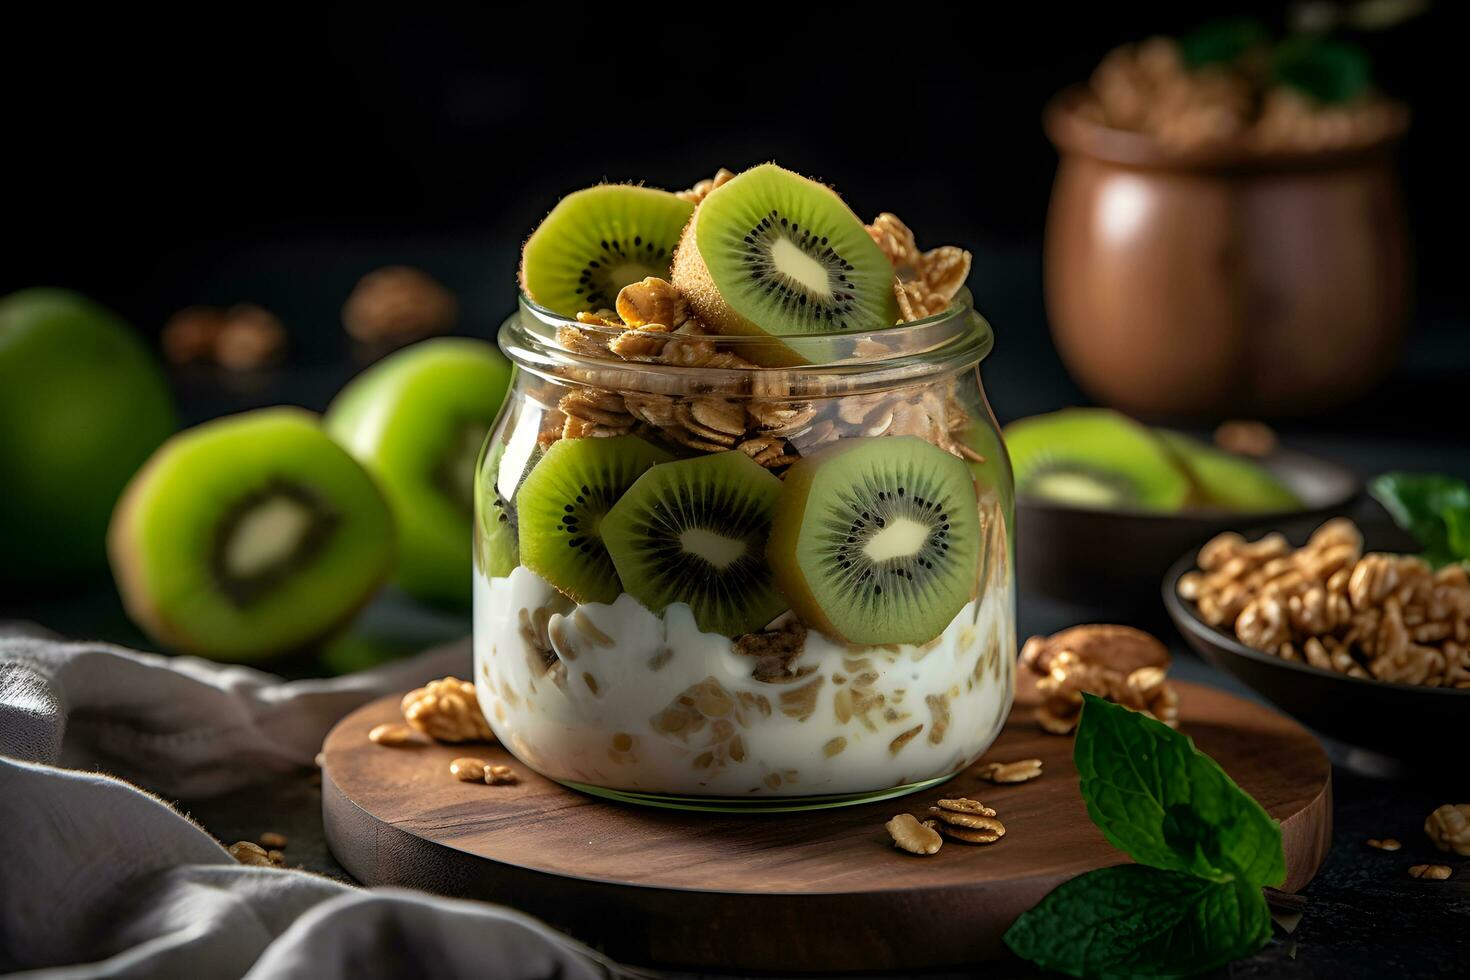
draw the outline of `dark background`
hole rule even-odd
[[[627,9],[607,21],[570,5],[504,5],[379,13],[343,4],[279,11],[252,7],[220,21],[103,19],[71,12],[14,31],[0,67],[6,110],[8,187],[0,292],[38,283],[75,287],[116,308],[153,337],[171,312],[190,303],[257,302],[281,314],[293,336],[288,389],[257,379],[218,384],[181,379],[187,420],[285,397],[318,409],[353,368],[338,319],[342,301],[360,274],[388,261],[420,264],[462,296],[462,332],[488,335],[513,303],[517,245],[561,194],[606,178],[682,188],[724,166],[736,169],[768,159],[835,183],[862,216],[892,209],[918,231],[921,245],[964,244],[978,256],[970,285],[999,338],[986,378],[1002,420],[1080,400],[1051,351],[1041,299],[1040,238],[1055,159],[1037,120],[1046,99],[1086,75],[1111,45],[1157,33],[1177,33],[1209,18],[1254,11],[1276,27],[1285,22],[1285,4],[1176,4],[897,5],[860,12],[856,4],[803,13],[791,7]],[[1416,126],[1403,151],[1403,172],[1419,250],[1419,326],[1400,372],[1378,396],[1331,419],[1293,423],[1298,429],[1369,429],[1407,440],[1455,438],[1461,384],[1470,378],[1470,346],[1460,288],[1467,195],[1459,146],[1464,117],[1463,6],[1442,2],[1426,16],[1369,38],[1382,89],[1413,104]]]

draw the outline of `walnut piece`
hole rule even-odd
[[[1035,714],[1039,725],[1051,734],[1070,734],[1080,719],[1084,691],[1152,716],[1174,728],[1178,723],[1178,694],[1166,680],[1171,658],[1162,643],[1147,633],[1125,626],[1096,624],[1073,627],[1048,637],[1032,636],[1021,651],[1021,664],[1038,677],[1037,688],[1043,699]]]
[[[171,316],[164,326],[160,341],[166,358],[170,363],[181,366],[195,363],[213,361],[216,341],[224,322],[223,312],[216,308],[205,306],[193,306],[179,311]]]
[[[401,706],[405,719],[412,728],[440,742],[490,741],[494,737],[477,701],[474,684],[451,676],[431,682],[424,687],[413,690],[404,696]]]
[[[270,849],[282,849],[287,846],[288,840],[285,836],[276,832],[268,831],[259,835],[258,841],[261,846]]]
[[[1436,864],[1419,864],[1409,868],[1408,873],[1412,878],[1430,880],[1447,880],[1452,876],[1453,870],[1448,866]]]
[[[1265,457],[1270,455],[1277,449],[1277,438],[1273,429],[1263,423],[1254,421],[1232,420],[1223,423],[1215,429],[1213,439],[1216,445],[1227,452],[1254,457]]]
[[[518,777],[512,768],[506,765],[496,764],[486,766],[484,770],[484,782],[490,785],[508,785],[518,783]]]
[[[938,830],[954,839],[973,844],[986,844],[995,842],[1005,835],[1006,829],[1004,825],[994,814],[974,813],[953,811],[939,806],[931,806],[929,810]]]
[[[270,851],[251,841],[240,841],[230,845],[227,849],[231,856],[240,864],[249,866],[278,867],[283,866],[283,858],[278,850]]]
[[[422,270],[407,266],[388,266],[369,273],[359,281],[343,305],[342,320],[346,332],[356,340],[366,343],[406,344],[430,336],[447,332],[453,328],[458,316],[458,301],[452,293]]]
[[[1043,764],[1041,760],[1033,758],[1006,763],[990,763],[980,766],[976,771],[976,775],[990,782],[998,784],[1011,784],[1024,782],[1037,778],[1042,775]]]
[[[391,747],[401,746],[417,741],[413,731],[405,725],[390,723],[385,723],[374,727],[368,734],[369,740],[375,744]]]
[[[648,277],[639,282],[623,287],[616,299],[616,311],[627,327],[637,328],[649,325],[661,325],[668,328],[676,328],[684,324],[688,318],[688,303],[680,290],[665,280],[653,277]]]
[[[1366,841],[1367,846],[1386,851],[1396,851],[1402,848],[1401,842],[1393,838],[1389,838],[1379,839],[1371,838]]]
[[[1470,856],[1470,804],[1445,804],[1431,813],[1425,823],[1425,831],[1432,843],[1442,851],[1450,851],[1461,856]]]
[[[969,798],[943,798],[937,801],[937,807],[942,810],[958,813],[978,814],[991,817],[996,816],[996,811],[980,802]]]
[[[474,757],[461,757],[453,760],[449,765],[450,774],[460,781],[467,782],[484,782],[489,765],[482,759]]]
[[[735,176],[733,172],[725,168],[720,168],[713,177],[698,182],[691,189],[675,192],[676,196],[697,205],[707,196],[709,192],[720,186]]]
[[[943,841],[938,832],[922,824],[912,814],[902,813],[893,817],[885,825],[896,847],[913,854],[922,855],[933,855],[941,849]]]

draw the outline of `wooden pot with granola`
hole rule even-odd
[[[865,227],[829,189],[769,165],[636,207],[686,205],[675,251],[647,233],[646,210],[612,219],[592,212],[624,205],[571,194],[528,241],[519,310],[501,326],[500,344],[519,370],[475,474],[475,684],[487,717],[501,742],[529,767],[582,790],[661,805],[789,809],[879,798],[933,785],[973,762],[999,734],[1011,704],[1015,655],[1012,482],[1005,452],[977,370],[993,339],[963,287],[970,255],[958,249],[917,250],[907,229],[890,214]],[[583,223],[606,223],[587,237],[596,255],[573,272],[563,299],[538,239],[570,206]],[[665,193],[608,184],[589,193]]]

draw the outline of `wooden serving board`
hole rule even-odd
[[[1042,758],[1046,774],[1026,784],[994,787],[967,771],[941,787],[908,797],[825,811],[744,815],[690,813],[615,804],[589,797],[538,776],[498,747],[429,745],[392,749],[370,744],[365,735],[376,724],[399,719],[398,697],[383,698],[345,717],[326,738],[322,788],[326,838],[340,863],[364,884],[401,886],[506,904],[530,913],[626,963],[725,971],[813,972],[924,968],[977,962],[1002,955],[1001,936],[1014,919],[1060,883],[1086,870],[1125,862],[1087,818],[1071,759],[1072,739],[1042,733],[1033,721],[1034,693],[1024,683],[1010,721],[984,761]],[[1209,687],[1180,682],[1182,727],[1282,824],[1290,891],[1308,882],[1326,855],[1331,836],[1330,766],[1321,746],[1305,729],[1278,713]],[[917,858],[894,849],[883,824],[899,811],[920,814],[939,796],[971,796],[995,808],[1009,831],[996,845],[968,846],[950,840],[937,855]],[[514,767],[521,780],[511,787],[460,783],[447,772],[450,759],[469,754]]]

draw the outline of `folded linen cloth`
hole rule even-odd
[[[52,976],[371,978],[403,975],[590,978],[622,975],[616,966],[531,918],[508,909],[390,889],[363,890],[309,873],[238,865],[207,832],[158,798],[100,769],[170,797],[206,798],[309,768],[330,725],[362,702],[468,668],[468,640],[345,678],[288,682],[257,669],[146,654],[106,644],[62,642],[0,630],[0,824],[9,843],[0,865],[0,971],[38,970]]]

